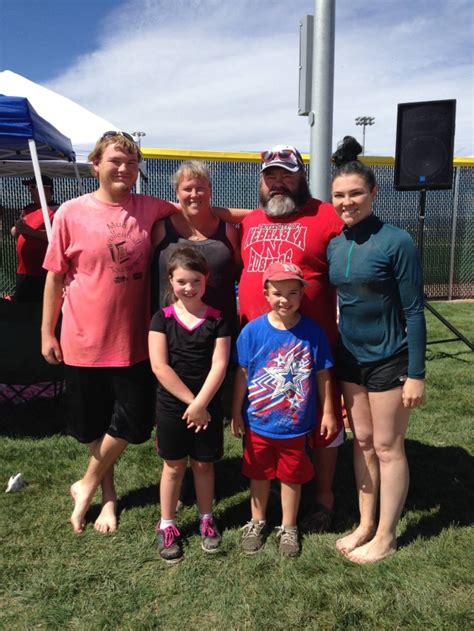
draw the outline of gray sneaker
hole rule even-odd
[[[200,531],[202,539],[201,546],[204,551],[208,553],[217,553],[222,539],[222,538],[216,523],[213,517],[202,519],[200,523]]]
[[[281,556],[286,557],[297,557],[301,550],[301,546],[299,540],[298,527],[288,528],[281,526],[279,526],[277,535],[280,539],[279,550]]]
[[[242,532],[241,546],[244,553],[250,555],[255,554],[263,548],[268,533],[266,521],[257,522],[250,520],[246,525],[241,528]]]

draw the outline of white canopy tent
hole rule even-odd
[[[0,94],[8,96],[19,96],[27,98],[38,114],[51,123],[54,127],[71,140],[76,157],[76,164],[81,176],[86,177],[90,176],[90,165],[87,161],[87,157],[93,148],[97,139],[101,137],[104,132],[112,130],[119,131],[118,127],[71,100],[24,77],[9,70],[5,70],[0,73]],[[47,164],[41,163],[41,171],[52,177],[74,175],[66,163]],[[0,161],[0,176],[11,175],[27,175],[26,171],[28,165],[18,165],[18,170],[13,174],[12,169],[16,166],[10,162],[8,166]],[[140,174],[146,178],[147,174],[144,161],[140,165]],[[140,192],[140,179],[137,183],[137,192]]]
[[[64,135],[70,139],[75,153],[77,162],[87,163],[87,157],[99,137],[106,131],[118,129],[115,125],[91,112],[73,101],[26,78],[9,70],[0,72],[0,93],[9,96],[21,96],[27,98],[38,114],[49,122]]]

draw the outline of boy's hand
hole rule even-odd
[[[320,431],[320,435],[326,438],[328,438],[333,435],[337,432],[337,421],[335,416],[333,412],[328,413],[323,413],[321,422]]]
[[[244,435],[246,430],[244,421],[242,416],[234,416],[231,420],[231,432],[236,438],[240,438]]]
[[[238,414],[238,415],[233,414],[231,421],[231,429],[232,433],[236,438],[240,438],[244,435],[246,430],[244,421],[242,415]]]

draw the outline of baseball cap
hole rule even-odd
[[[41,177],[43,185],[53,187],[53,182],[52,180],[49,176],[43,175]],[[22,184],[25,186],[29,186],[34,185],[36,186],[36,180],[35,178],[32,178],[28,179],[22,180]]]
[[[261,152],[261,162],[262,160],[261,172],[268,168],[276,166],[283,168],[291,172],[295,173],[301,169],[304,169],[304,164],[301,155],[295,147],[288,145],[280,145],[275,145],[272,149]]]
[[[298,280],[304,285],[308,284],[305,280],[301,269],[296,264],[288,263],[275,262],[270,264],[263,274],[263,278],[262,280],[264,286],[267,281]]]

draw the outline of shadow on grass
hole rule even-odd
[[[467,359],[462,356],[464,355],[468,356],[473,351],[466,350],[462,350],[454,353],[450,353],[442,351],[434,352],[429,348],[426,357],[426,362],[445,359],[452,359],[467,364],[472,363]]]
[[[117,504],[117,517],[119,525],[120,523],[120,515],[126,510],[137,508],[143,508],[147,506],[153,505],[155,506],[159,504],[159,494],[157,484],[153,484],[146,487],[131,490],[124,496],[119,498]],[[95,502],[89,509],[86,516],[86,523],[94,523],[99,515],[101,509],[101,505]]]
[[[474,459],[464,448],[452,446],[437,447],[411,440],[406,444],[411,476],[410,487],[405,510],[431,512],[421,517],[417,523],[409,525],[398,540],[399,546],[407,545],[419,536],[430,538],[436,536],[444,529],[450,526],[468,526],[474,524]]]
[[[404,512],[423,513],[418,520],[411,523],[398,539],[399,547],[406,546],[418,537],[430,538],[439,535],[442,530],[452,525],[459,526],[474,525],[474,459],[464,448],[452,446],[438,447],[412,440],[406,440],[406,449],[410,470],[410,486]],[[340,448],[337,473],[335,483],[336,507],[333,531],[338,533],[347,531],[357,522],[359,517],[353,471],[352,444],[351,439]]]

